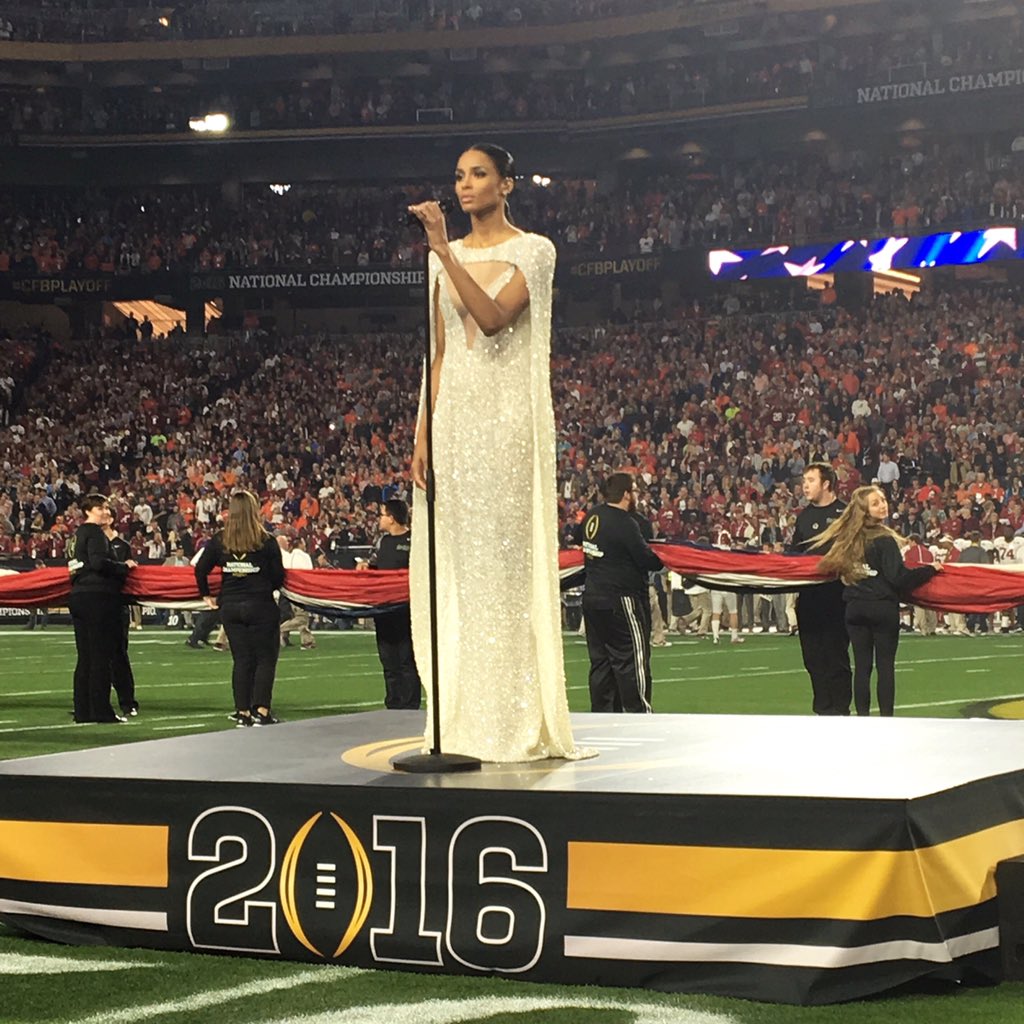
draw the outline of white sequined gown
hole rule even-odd
[[[491,297],[496,297],[518,267],[525,276],[531,303],[512,326],[487,338],[466,311],[434,254],[430,253],[429,294],[437,292],[445,329],[445,348],[433,425],[438,604],[441,741],[444,752],[471,755],[490,762],[516,762],[555,757],[578,757],[571,732],[565,689],[558,584],[554,422],[550,386],[550,320],[555,250],[550,240],[534,234],[523,234],[482,250],[452,242],[453,253]],[[426,747],[432,747],[426,505],[424,494],[416,490],[410,572],[412,627],[417,666],[428,695]]]

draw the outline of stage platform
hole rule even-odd
[[[1018,722],[751,716],[574,715],[577,741],[601,751],[593,760],[484,767],[480,773],[420,777],[392,771],[387,758],[418,746],[422,713],[381,711],[0,762],[0,918],[28,931],[67,941],[234,953],[358,966],[725,994],[770,1001],[817,1004],[863,997],[924,976],[997,981],[1000,969],[994,868],[1000,860],[1024,854],[1024,735]]]

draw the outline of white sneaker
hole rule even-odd
[[[741,644],[745,642],[744,638],[739,636],[731,637],[731,644]]]
[[[713,635],[712,640],[713,644],[717,645],[720,641],[720,637],[714,637]]]

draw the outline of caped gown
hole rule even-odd
[[[550,329],[555,246],[545,237],[524,233],[491,247],[475,249],[453,241],[453,254],[493,299],[520,268],[529,289],[530,304],[514,323],[491,338],[484,335],[470,317],[433,252],[429,260],[429,294],[436,295],[445,330],[445,349],[433,424],[437,569],[441,744],[445,752],[471,755],[493,763],[588,756],[574,746],[566,698],[559,604],[554,420],[550,386]],[[418,671],[429,696],[425,746],[432,747],[431,678],[425,496],[415,491],[410,583],[413,638]]]

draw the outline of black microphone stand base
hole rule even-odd
[[[482,768],[480,759],[469,756],[439,752],[426,754],[398,755],[390,760],[390,764],[395,770],[418,774],[478,771]]]

